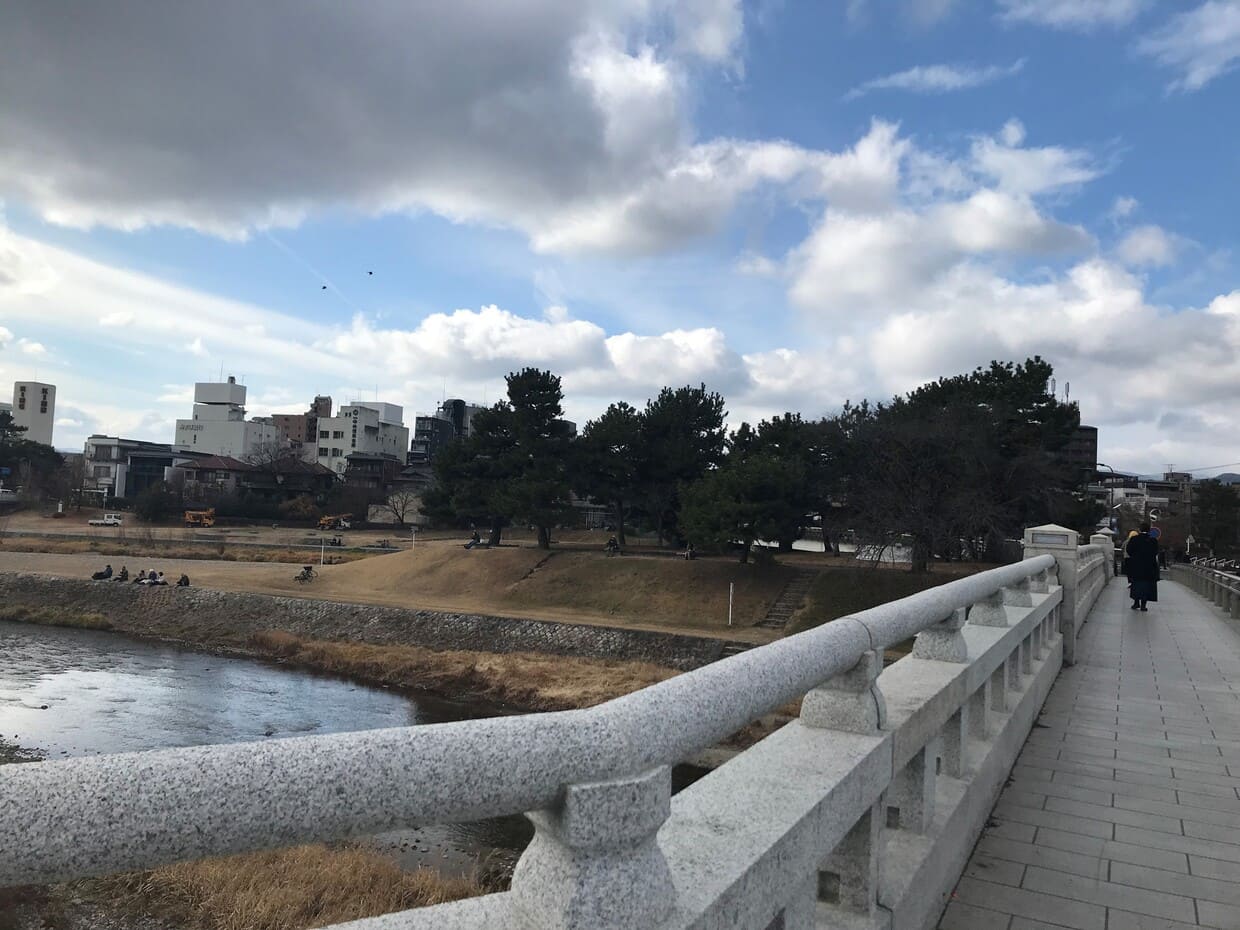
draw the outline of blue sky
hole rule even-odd
[[[74,449],[93,431],[169,441],[194,381],[232,372],[247,382],[252,414],[301,411],[316,391],[431,409],[442,394],[495,401],[507,371],[531,363],[563,374],[569,414],[582,422],[616,399],[640,404],[663,385],[704,382],[726,394],[734,423],[796,408],[811,417],[997,359],[1045,355],[1101,434],[1102,457],[1113,466],[1147,471],[1240,462],[1240,237],[1236,225],[1240,171],[1240,0],[842,0],[828,3],[716,0],[528,0],[522,3],[219,3],[157,8],[130,1],[65,14],[37,0],[17,0],[0,10],[0,382],[35,376],[59,384],[57,446]]]

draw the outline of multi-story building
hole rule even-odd
[[[271,420],[279,432],[282,440],[292,446],[299,447],[303,458],[311,462],[317,461],[317,445],[318,423],[321,418],[331,418],[333,401],[330,396],[317,395],[307,411],[301,414],[273,414]]]
[[[472,420],[475,414],[488,408],[458,399],[447,399],[442,402],[433,414],[416,416],[414,436],[409,451],[408,460],[409,464],[426,464],[432,462],[440,449],[453,439],[459,437],[469,437],[472,433]]]
[[[56,386],[36,381],[19,381],[14,383],[11,413],[17,425],[25,427],[24,439],[46,445],[53,445]]]
[[[280,431],[269,418],[246,419],[245,403],[247,388],[230,375],[226,383],[195,383],[193,414],[191,419],[176,420],[175,450],[243,458],[281,443]]]
[[[83,490],[85,494],[98,496],[101,503],[114,498],[132,498],[154,484],[166,480],[170,469],[179,458],[170,444],[157,443],[96,434],[89,437],[84,446]]]
[[[1067,464],[1072,470],[1074,481],[1078,486],[1083,486],[1093,480],[1097,469],[1098,445],[1098,428],[1091,426],[1079,425],[1062,453]]]
[[[319,418],[316,452],[317,461],[339,476],[344,476],[348,466],[348,458],[352,453],[389,454],[404,463],[409,446],[409,429],[403,425],[403,409],[400,405],[378,402],[359,402],[342,406],[336,416]]]

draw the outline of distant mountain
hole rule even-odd
[[[1225,485],[1231,485],[1240,484],[1240,474],[1228,472],[1215,476],[1216,480]]]

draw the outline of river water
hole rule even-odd
[[[451,721],[497,715],[504,709],[474,702],[455,702],[408,695],[257,661],[206,654],[108,632],[47,627],[0,621],[0,742],[36,751],[49,760],[87,755],[236,742]],[[381,835],[373,840],[409,867],[428,864],[451,874],[467,873],[485,855],[515,856],[533,834],[526,818],[514,816],[468,824],[442,825]]]

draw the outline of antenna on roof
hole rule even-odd
[[[1070,382],[1065,382],[1065,401],[1070,400]]]

